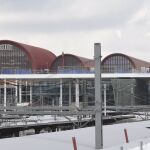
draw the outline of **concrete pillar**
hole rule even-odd
[[[32,105],[32,85],[30,85],[30,105]]]
[[[7,103],[6,95],[7,97],[6,93],[7,95],[6,91],[6,87],[7,89],[6,84],[6,79],[4,79],[4,107],[6,107]],[[6,112],[6,109],[5,110]]]
[[[134,104],[134,89],[132,84],[131,86],[131,106],[135,105]]]
[[[59,106],[62,106],[63,97],[63,93],[62,89],[63,87],[62,83],[62,79],[60,79],[60,93],[59,102]]]
[[[28,87],[28,82],[26,80],[25,85],[25,95],[26,99],[25,97],[25,102],[28,102],[27,96],[28,94],[28,89],[27,91]]]
[[[94,51],[95,67],[95,105],[96,109],[95,114],[95,148],[98,149],[102,149],[103,147],[103,138],[102,121],[102,96],[101,92],[102,94],[101,88],[102,84],[101,79],[101,44],[99,43],[95,43],[94,46]]]
[[[71,85],[71,81],[69,81],[69,106],[71,106],[71,98],[72,96],[71,91],[72,93]]]
[[[53,98],[52,100],[52,107],[56,106],[55,105],[55,102]]]
[[[105,83],[104,85],[104,116],[108,115],[106,113],[107,110],[106,109],[107,106],[106,105],[106,90],[107,88]]]
[[[18,99],[18,81],[16,79],[15,90],[15,104],[17,107]]]
[[[19,87],[19,102],[21,105],[22,101],[22,85],[20,80]]]
[[[79,107],[79,79],[76,79],[75,88],[75,106],[78,107]]]
[[[85,79],[84,84],[83,89],[84,87],[83,91],[84,90],[83,94],[84,92],[83,103],[83,107],[89,106],[88,105],[88,99],[86,91],[86,81]]]

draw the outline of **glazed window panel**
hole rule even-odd
[[[28,72],[29,74],[29,70],[31,73],[31,64],[28,57],[24,51],[13,45],[7,44],[1,44],[0,47],[0,73],[8,74],[19,73],[24,73]]]
[[[109,73],[113,73],[117,72],[118,73],[127,72],[131,72],[134,67],[132,65],[131,61],[125,57],[118,55],[119,56],[114,56],[110,57],[104,61],[103,66],[102,65],[103,72]]]

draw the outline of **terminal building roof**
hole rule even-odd
[[[57,72],[61,70],[62,72],[62,69],[69,70],[70,68],[70,70],[74,69],[78,70],[79,69],[88,69],[92,67],[94,67],[94,60],[92,59],[90,59],[78,56],[71,54],[66,54],[62,53],[64,54],[58,56],[53,62],[51,65],[50,70],[51,70],[55,72]]]
[[[111,54],[104,58],[102,62],[102,67],[104,72],[112,72],[110,73],[117,72],[133,72],[133,70],[137,70],[139,71],[146,69],[148,71],[150,68],[150,63],[133,57],[120,53],[114,53],[112,54]]]
[[[0,45],[3,44],[10,44],[15,46],[19,48],[25,52],[29,58],[32,65],[32,69],[42,69],[49,68],[49,67],[56,57],[55,54],[48,50],[41,48],[25,44],[9,40],[0,40]]]

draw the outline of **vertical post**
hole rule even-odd
[[[128,134],[126,129],[124,129],[124,131],[126,143],[129,143]]]
[[[133,96],[134,92],[133,85],[131,85],[131,106],[135,105],[134,104],[134,98],[133,100],[134,97]]]
[[[16,80],[15,93],[15,106],[17,106],[18,98],[18,81]]]
[[[71,106],[71,96],[72,98],[71,93],[72,92],[71,85],[71,81],[69,81],[69,106]]]
[[[61,92],[63,92],[62,89],[63,88],[62,83],[62,79],[60,79],[60,93],[59,102],[59,106],[62,106],[63,93]]]
[[[21,82],[20,80],[19,87],[19,104],[23,103],[22,102],[22,88],[21,85],[22,87]]]
[[[28,102],[27,96],[28,94],[28,89],[27,91],[28,84],[26,80],[25,83],[25,102]]]
[[[4,79],[4,106],[5,108],[7,104],[6,93],[6,79]],[[3,110],[6,111],[6,109]]]
[[[95,122],[95,145],[96,149],[102,149],[103,147],[103,139],[102,122],[102,104],[101,87],[101,44],[99,43],[95,43],[94,46],[94,51],[95,67],[95,102],[96,106],[94,107],[96,107]]]
[[[140,150],[143,150],[143,142],[141,140],[140,145]]]
[[[117,107],[119,104],[119,87],[120,89],[119,84],[119,79],[117,79],[117,83],[116,94],[116,109],[117,111]]]
[[[106,113],[107,110],[106,109],[106,87],[107,89],[106,84],[104,84],[104,116],[108,115]]]
[[[78,107],[79,107],[79,79],[76,79],[75,88],[75,95],[76,93],[75,98],[75,106]]]
[[[74,150],[77,150],[76,138],[74,137],[72,137],[72,139]]]
[[[40,100],[40,104],[43,108],[44,103],[43,105],[43,98],[42,85],[39,85],[39,90]]]
[[[88,99],[86,91],[86,79],[84,82],[83,91],[84,95],[83,102],[83,107],[84,107],[88,106]],[[90,105],[92,105],[91,103]]]
[[[32,105],[32,85],[30,85],[30,105]]]
[[[52,99],[52,107],[54,107],[55,106],[54,99]]]

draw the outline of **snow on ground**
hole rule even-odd
[[[76,137],[77,142],[78,150],[94,150],[95,148],[95,129],[94,127],[90,127],[88,128],[78,129],[66,131],[57,132],[49,133],[45,133],[37,135],[28,136],[16,138],[0,139],[0,145],[2,149],[11,150],[43,150],[73,150],[72,141],[72,137]],[[124,150],[140,150],[139,145],[140,145],[140,141],[144,141],[144,145],[146,142],[145,149],[143,150],[150,150],[150,144],[146,144],[150,142],[150,129],[149,129],[145,127],[150,127],[150,121],[144,121],[142,122],[126,123],[111,125],[107,125],[103,127],[104,131],[104,150],[120,150],[120,146],[124,145]],[[124,130],[125,128],[127,129],[130,143],[129,144],[125,144]]]
[[[60,116],[45,115],[43,116],[30,116],[28,119],[25,115],[25,117],[21,119],[13,119],[9,121],[7,120],[6,122],[2,122],[0,125],[0,127],[10,126],[25,125],[37,124],[44,123],[54,123],[67,121],[69,120],[64,117]],[[72,116],[74,117],[68,116],[66,117],[73,121],[77,121],[77,116]],[[88,120],[91,118],[89,117],[85,117],[87,118],[83,118],[82,120]]]

